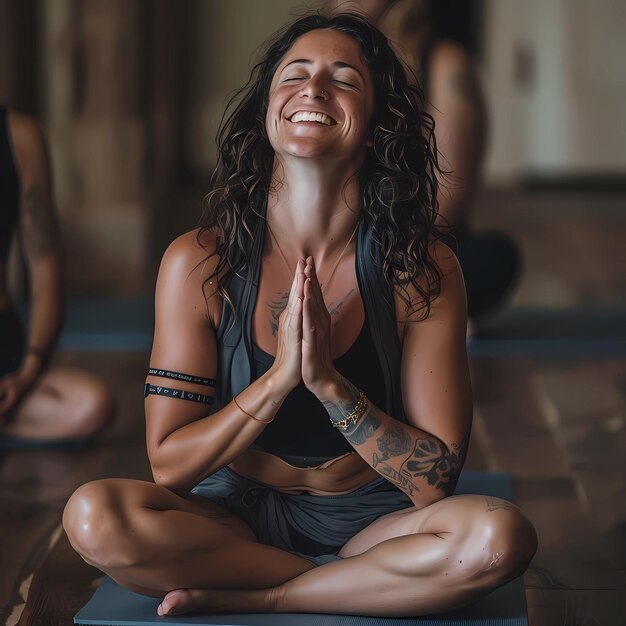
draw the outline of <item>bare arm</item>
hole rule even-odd
[[[407,494],[419,509],[452,493],[465,460],[472,417],[472,398],[465,344],[466,306],[462,275],[455,257],[444,244],[433,245],[436,260],[444,273],[441,295],[433,302],[430,316],[422,322],[406,321],[402,366],[402,393],[408,424],[403,424],[370,403],[364,415],[358,422],[342,432],[355,449],[373,468]],[[337,385],[331,385],[325,395],[320,396],[332,421],[337,422],[353,411],[360,393],[349,381],[342,377]]]
[[[439,212],[452,225],[465,227],[480,181],[486,131],[486,114],[480,84],[471,58],[459,45],[449,42],[440,42],[433,50],[429,59],[427,94],[428,98],[428,112],[435,118],[435,133],[441,168],[450,174],[440,176]]]
[[[207,378],[215,378],[217,374],[217,350],[214,321],[219,300],[215,294],[218,281],[205,285],[206,301],[203,292],[203,282],[213,271],[217,259],[204,262],[208,251],[214,244],[211,234],[205,233],[204,248],[197,244],[195,232],[190,232],[177,239],[166,251],[160,269],[156,292],[156,323],[150,366]],[[247,416],[232,401],[211,415],[206,405],[167,397],[151,395],[146,398],[147,447],[155,481],[179,493],[185,493],[202,479],[226,465],[247,448],[265,427],[263,423]],[[237,396],[238,405],[260,420],[269,422],[275,415],[288,393],[298,382],[285,379],[278,354],[274,366]],[[203,394],[214,393],[203,386],[148,376],[148,382]],[[297,298],[297,286],[294,282],[288,305],[280,322],[287,318]]]
[[[50,164],[44,135],[36,121],[23,115],[9,113],[9,127],[14,147],[21,189],[19,233],[28,271],[31,294],[30,301],[30,320],[28,330],[28,348],[19,372],[32,383],[41,371],[43,365],[52,352],[62,323],[63,309],[61,255],[59,229],[53,205]]]

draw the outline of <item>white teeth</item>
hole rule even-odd
[[[301,111],[294,114],[291,118],[291,122],[296,123],[302,121],[309,121],[321,123],[331,126],[334,122],[329,116],[319,112],[313,112]]]

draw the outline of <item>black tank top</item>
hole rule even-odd
[[[0,105],[0,262],[4,262],[7,258],[10,242],[18,220],[20,191],[19,182],[10,144],[8,132],[7,110],[5,106]]]
[[[255,446],[266,452],[285,457],[294,456],[332,458],[354,451],[354,449],[342,434],[331,424],[327,411],[317,397],[311,393],[301,381],[287,397],[276,415],[275,419],[261,434],[255,441]],[[347,351],[333,362],[336,370],[355,386],[364,392],[374,405],[380,407],[386,407],[386,394],[382,370],[377,355],[366,315],[363,326],[356,340]],[[255,380],[269,370],[275,358],[253,344],[253,376]]]
[[[406,423],[401,390],[401,367],[402,347],[397,332],[393,287],[384,279],[382,251],[373,232],[371,220],[365,218],[360,221],[356,236],[355,263],[357,281],[365,312],[365,322],[358,339],[348,351],[334,362],[337,370],[368,396],[374,404],[402,423]],[[254,347],[252,339],[252,319],[257,298],[266,232],[266,202],[258,206],[259,216],[252,228],[252,238],[244,241],[246,248],[233,247],[227,252],[231,270],[227,288],[232,306],[224,299],[221,319],[216,335],[218,351],[218,381],[216,385],[216,399],[211,412],[216,412],[231,401],[232,397],[245,389],[258,376],[270,367],[273,357]],[[311,457],[326,460],[353,450],[341,433],[333,427],[322,404],[301,385],[291,393],[274,422],[267,427],[254,446],[273,451],[283,450],[282,458],[293,465],[307,467]]]

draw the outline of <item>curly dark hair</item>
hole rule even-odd
[[[219,261],[211,278],[247,270],[257,220],[265,220],[267,198],[271,183],[274,152],[266,133],[265,120],[269,99],[269,88],[276,69],[297,38],[315,29],[332,29],[346,34],[357,42],[373,79],[375,100],[371,132],[373,144],[367,152],[358,176],[361,208],[359,219],[365,220],[383,256],[382,277],[391,285],[397,285],[409,312],[421,311],[423,319],[429,315],[431,302],[440,292],[441,273],[428,254],[429,243],[442,234],[434,223],[437,217],[437,177],[438,166],[433,118],[424,111],[422,93],[407,77],[407,72],[382,33],[359,14],[343,13],[330,17],[314,14],[299,19],[279,31],[268,44],[261,60],[253,69],[248,82],[229,102],[218,132],[218,160],[205,201],[198,239],[206,228],[216,233],[216,249],[208,256],[219,255]],[[406,287],[410,282],[419,295],[411,299]],[[217,291],[230,303],[226,288],[220,283]]]

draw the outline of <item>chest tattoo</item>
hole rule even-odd
[[[280,315],[287,305],[289,297],[289,291],[278,291],[275,299],[266,302],[269,312],[269,322],[271,331],[273,336],[277,336],[279,323],[279,319]],[[331,325],[337,324],[337,319],[345,303],[354,291],[353,287],[341,300],[329,303],[329,313],[331,317]]]
[[[278,292],[277,298],[266,303],[269,309],[270,317],[269,321],[271,330],[273,336],[277,336],[280,315],[287,305],[289,296],[289,292]]]

